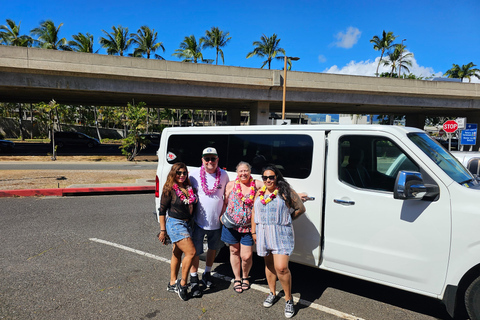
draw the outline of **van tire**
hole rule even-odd
[[[480,320],[480,276],[478,276],[469,286],[465,292],[465,305],[469,316],[471,320]]]

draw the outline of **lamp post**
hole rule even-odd
[[[282,120],[286,119],[285,118],[285,110],[286,92],[286,88],[287,70],[287,61],[288,59],[292,61],[297,61],[301,58],[297,57],[290,57],[284,56],[284,70],[283,89],[282,110]]]
[[[403,51],[404,51],[403,42],[407,40],[408,39],[403,39],[401,42],[401,47],[400,47],[401,49],[400,54],[399,67],[398,78],[402,77],[401,76],[401,66],[402,68],[401,64]]]

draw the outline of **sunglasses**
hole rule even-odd
[[[183,176],[181,175],[185,176],[188,176],[188,172],[186,171],[176,171],[176,175],[179,176]]]
[[[203,159],[207,162],[215,162],[217,159],[217,157],[204,157]]]
[[[270,175],[272,176],[262,176],[262,180],[265,181],[270,180],[274,181],[276,178],[276,176],[274,175]]]

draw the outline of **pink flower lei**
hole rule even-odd
[[[242,192],[241,183],[239,179],[239,177],[237,177],[235,181],[235,186],[233,191],[236,192],[240,199],[247,205],[252,206],[253,204],[253,200],[255,196],[255,182],[253,178],[251,176],[249,181],[250,185],[250,192],[248,196],[249,197],[244,196]]]
[[[173,184],[173,188],[176,194],[184,204],[190,204],[194,203],[196,199],[195,195],[191,186],[187,186],[188,198],[189,199],[187,199],[185,194],[182,192],[177,184]]]
[[[219,186],[221,173],[219,167],[216,168],[216,176],[214,185],[212,189],[208,189],[207,183],[206,180],[206,172],[204,167],[203,164],[200,170],[200,177],[201,181],[202,189],[206,195],[211,195],[215,192],[218,187]]]

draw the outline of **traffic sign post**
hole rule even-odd
[[[477,129],[478,125],[476,124],[466,124],[466,128],[461,132],[461,142],[462,148],[463,150],[463,145],[468,145],[472,146],[476,144]]]
[[[458,130],[458,123],[454,120],[447,120],[443,125],[443,130],[448,133],[449,133],[449,144],[448,149],[450,152],[451,148],[451,134]]]

